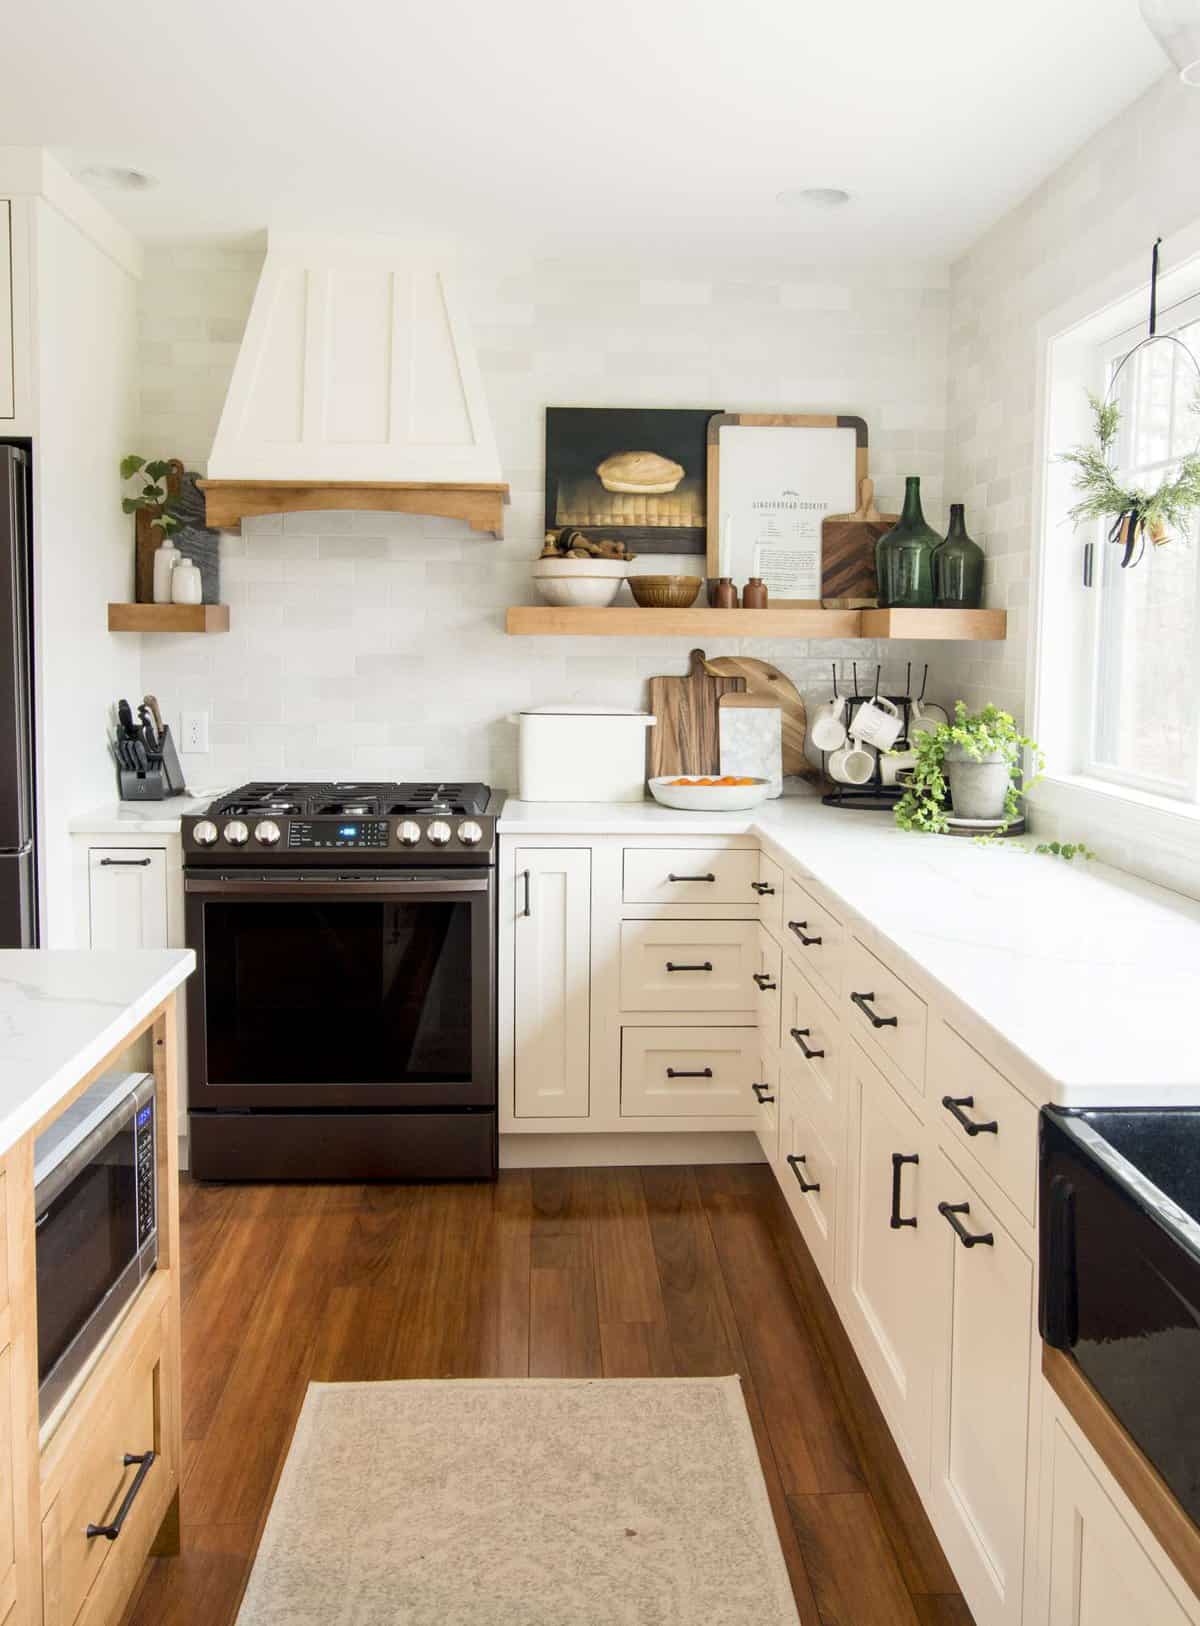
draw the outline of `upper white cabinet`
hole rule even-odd
[[[12,203],[6,199],[0,199],[0,421],[13,420],[16,414],[13,277],[12,256]]]
[[[847,1229],[843,1316],[894,1431],[900,1434],[919,1486],[926,1482],[929,1456],[933,1322],[936,1302],[933,1277],[938,1242],[930,1220],[938,1218],[926,1194],[933,1176],[925,1130],[918,1119],[856,1043],[849,1044],[849,1107]]]
[[[163,948],[169,946],[167,905],[166,856],[163,848],[91,847],[88,853],[88,943],[95,950]]]
[[[976,1187],[939,1149],[933,1156],[929,1196],[934,1208],[922,1221],[934,1227],[941,1261],[935,1274],[941,1315],[934,1366],[934,1429],[930,1500],[948,1558],[970,1599],[977,1626],[1017,1626],[1022,1617],[1028,1441],[1034,1277],[1032,1262]]]
[[[587,1117],[589,1109],[591,852],[583,848],[520,848],[514,854],[514,895],[506,902],[514,921],[514,1113],[516,1117]]]

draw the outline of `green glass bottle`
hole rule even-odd
[[[934,603],[939,607],[962,609],[980,608],[983,586],[984,552],[966,532],[963,504],[957,503],[950,506],[950,527],[944,542],[938,549],[934,561]]]
[[[919,477],[907,476],[903,510],[897,525],[879,539],[876,545],[876,564],[880,607],[926,608],[933,606],[933,552],[942,545],[942,540],[925,521],[921,506]]]

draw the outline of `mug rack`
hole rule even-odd
[[[862,811],[891,810],[903,794],[903,787],[884,784],[882,778],[882,754],[877,752],[871,779],[862,785],[849,785],[836,780],[829,774],[828,759],[832,753],[821,751],[821,764],[824,781],[830,787],[822,797],[823,805]],[[914,697],[911,692],[912,665],[910,661],[906,671],[905,693],[883,696],[896,706],[902,718],[903,731],[897,744],[908,739],[912,705],[923,703],[930,666],[925,665],[919,694]],[[847,736],[853,737],[853,720],[861,706],[880,696],[881,665],[877,665],[874,684],[870,692],[859,693],[857,662],[852,665],[853,694],[845,695]],[[833,699],[840,698],[836,663],[833,667]]]

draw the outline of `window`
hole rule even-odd
[[[1091,673],[1079,762],[1085,775],[1150,794],[1191,803],[1200,802],[1200,525],[1159,547],[1147,545],[1137,565],[1121,569],[1122,549],[1107,540],[1112,521],[1104,520],[1095,530],[1093,588],[1086,596]],[[1200,397],[1200,373],[1180,346],[1166,343],[1145,346],[1117,373],[1119,362],[1145,334],[1144,324],[1117,334],[1097,348],[1095,378],[1103,391],[1112,387],[1122,412],[1115,458],[1120,483],[1152,490],[1177,470],[1180,458],[1200,445],[1200,414],[1192,408]],[[1160,314],[1158,333],[1175,335],[1200,358],[1200,295]]]

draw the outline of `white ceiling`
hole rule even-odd
[[[74,169],[101,161],[150,171],[161,183],[146,194],[106,196],[107,205],[141,236],[238,235],[270,224],[469,229],[473,236],[613,259],[655,253],[819,260],[832,253],[947,258],[958,252],[1167,68],[1133,0],[517,0],[38,0],[10,10],[0,65],[0,144],[48,145]],[[836,213],[783,211],[774,201],[778,190],[812,185],[848,187],[853,202]]]

